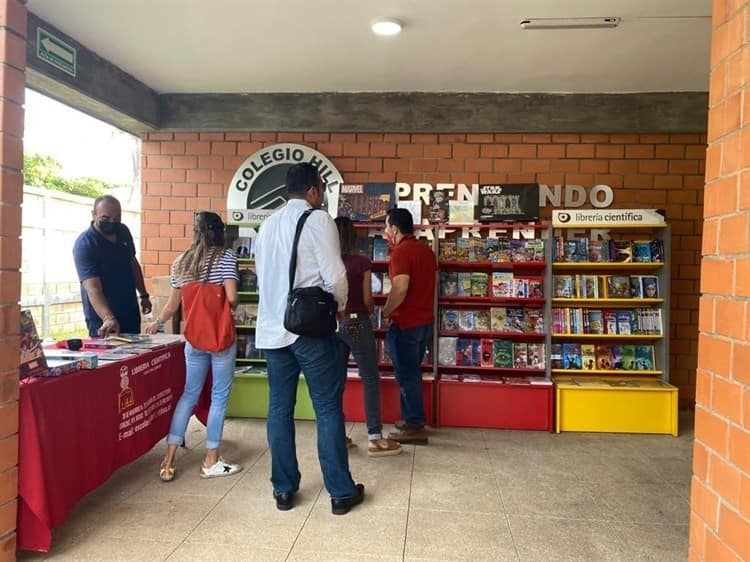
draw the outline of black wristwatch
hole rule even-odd
[[[138,297],[142,300],[151,298],[149,297],[151,296],[147,293],[143,293]]]

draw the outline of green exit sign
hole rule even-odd
[[[76,76],[76,56],[77,52],[75,48],[39,26],[37,29],[37,56],[51,65],[69,74],[74,77]]]

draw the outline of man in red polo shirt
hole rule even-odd
[[[396,424],[396,432],[389,434],[389,438],[403,443],[424,444],[428,442],[423,401],[421,364],[428,346],[433,339],[434,303],[437,265],[435,255],[429,246],[414,237],[412,214],[407,209],[397,208],[389,210],[386,220],[385,237],[391,247],[389,270],[391,286],[382,314],[392,320],[387,336],[388,347],[400,388],[400,399],[403,421]]]

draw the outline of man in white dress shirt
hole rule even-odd
[[[297,222],[303,213],[310,208],[321,209],[325,190],[315,165],[305,163],[292,165],[287,172],[286,183],[289,199],[286,205],[263,222],[256,243],[256,265],[258,277],[259,307],[256,328],[256,347],[264,350],[267,362],[270,397],[267,424],[267,436],[271,453],[273,494],[278,509],[287,510],[293,507],[295,494],[299,489],[301,477],[296,456],[295,431],[293,415],[300,372],[304,374],[316,415],[318,456],[326,488],[331,496],[333,514],[344,514],[364,499],[364,486],[353,482],[349,469],[343,412],[343,393],[345,380],[341,375],[336,334],[320,338],[299,336],[284,329],[283,321],[288,292],[289,265]],[[341,259],[338,233],[332,217],[323,210],[310,214],[299,238],[294,288],[318,286],[333,294],[341,314],[344,310],[348,293],[346,270]]]

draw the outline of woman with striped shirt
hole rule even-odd
[[[240,471],[241,466],[227,461],[218,454],[218,448],[222,433],[228,399],[233,379],[236,357],[236,340],[227,348],[216,353],[195,348],[189,342],[185,341],[186,379],[184,391],[175,408],[167,440],[167,451],[160,468],[161,481],[171,481],[175,475],[174,459],[177,448],[183,442],[188,422],[200,395],[210,366],[212,374],[211,402],[206,427],[206,455],[200,470],[200,478],[208,478],[231,475]],[[181,301],[181,289],[185,284],[196,281],[207,282],[223,286],[232,309],[238,304],[238,275],[236,258],[230,250],[225,249],[225,225],[217,213],[205,211],[195,214],[193,243],[172,265],[171,285],[172,289],[168,302],[155,322],[148,326],[147,333],[154,333],[176,313]]]

